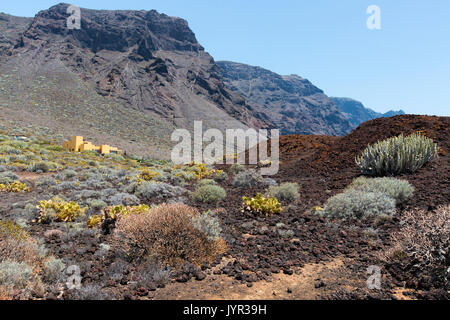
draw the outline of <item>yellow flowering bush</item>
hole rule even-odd
[[[144,168],[139,175],[138,178],[146,181],[150,181],[154,179],[156,177],[160,175],[160,173],[156,171],[154,171],[148,168]]]
[[[12,192],[16,193],[23,192],[30,192],[30,191],[29,187],[25,184],[18,181],[15,181],[15,182],[8,184],[0,184],[0,191],[3,192]]]
[[[263,197],[259,192],[255,198],[247,197],[242,197],[244,204],[244,210],[252,213],[260,215],[262,214],[268,217],[272,216],[274,214],[280,214],[282,211],[282,207],[278,200],[274,197],[268,198]]]
[[[40,201],[37,207],[39,213],[38,223],[45,223],[54,220],[62,222],[73,222],[76,218],[85,214],[87,207],[81,209],[80,205],[72,201],[66,202],[57,197],[50,200],[44,200]]]

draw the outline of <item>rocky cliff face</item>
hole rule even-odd
[[[366,108],[361,102],[348,98],[340,98],[332,97],[333,101],[335,102],[338,107],[352,124],[356,128],[362,123],[374,119],[384,117],[390,117],[399,115],[403,115],[406,113],[402,110],[396,111],[389,111],[385,113],[380,113],[376,112],[369,108]]]
[[[351,131],[353,127],[344,114],[338,109],[333,100],[326,96],[323,91],[316,87],[309,81],[296,75],[282,76],[265,69],[238,63],[224,61],[216,62],[222,70],[222,75],[225,83],[230,89],[246,98],[248,104],[259,112],[264,114],[273,121],[276,126],[281,129],[283,134],[310,134],[343,135]]]
[[[67,29],[68,4],[60,4],[46,10],[39,12],[32,21],[26,20],[26,29],[18,28],[9,42],[14,44],[4,48],[3,61],[0,69],[11,71],[11,66],[25,78],[30,79],[50,75],[72,75],[77,77],[98,94],[124,106],[143,112],[176,127],[190,128],[195,120],[204,120],[206,127],[222,128],[271,127],[271,122],[248,106],[243,98],[226,88],[221,80],[219,69],[212,58],[197,41],[185,20],[168,16],[154,11],[103,11],[81,9],[81,29]],[[52,94],[41,87],[41,97],[58,101],[54,94],[58,90],[63,91],[68,88],[49,88]],[[45,103],[42,99],[36,102],[39,105]]]
[[[0,13],[0,55],[4,54],[7,51],[12,48],[19,38],[21,33],[22,33],[26,30],[33,19],[31,18],[16,17],[4,13]]]

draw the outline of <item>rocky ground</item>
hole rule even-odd
[[[84,188],[100,193],[100,199],[107,205],[113,205],[112,196],[126,189],[130,183],[118,170],[125,170],[124,175],[131,176],[143,166],[125,159],[104,160],[96,170],[74,161],[75,155],[65,155],[65,164],[74,169],[76,175],[64,178],[64,168],[45,173],[16,170],[19,179],[30,187],[30,193],[2,193],[0,200],[0,216],[2,220],[19,221],[31,236],[42,241],[47,253],[63,261],[65,265],[78,265],[81,270],[83,292],[65,289],[64,282],[52,282],[31,290],[27,297],[20,291],[12,292],[11,298],[56,299],[448,299],[448,283],[429,270],[413,270],[409,264],[389,263],[380,259],[380,254],[392,246],[392,235],[401,228],[403,212],[419,208],[431,211],[448,203],[450,198],[449,167],[449,117],[398,116],[393,118],[374,120],[364,124],[349,135],[341,138],[321,136],[287,136],[280,139],[282,167],[274,179],[277,183],[296,182],[300,185],[300,198],[289,204],[283,204],[284,212],[270,218],[251,215],[242,211],[242,196],[254,196],[268,187],[263,184],[250,189],[235,188],[232,182],[235,175],[227,165],[216,166],[228,174],[228,179],[219,183],[227,192],[227,197],[213,204],[198,203],[187,195],[195,189],[195,182],[188,182],[182,186],[187,194],[170,198],[137,199],[140,203],[151,204],[181,201],[201,211],[216,210],[222,226],[222,236],[228,247],[227,252],[202,265],[184,264],[175,268],[159,268],[124,262],[110,246],[111,235],[103,235],[100,229],[87,229],[83,220],[73,223],[54,222],[50,224],[37,224],[29,205],[56,194],[68,199],[75,199],[90,206],[89,215],[96,213],[95,206],[80,195],[89,193]],[[415,187],[414,196],[401,206],[394,217],[386,220],[345,222],[327,219],[313,212],[314,206],[323,206],[327,199],[343,190],[359,174],[353,159],[370,143],[403,133],[408,134],[419,130],[436,141],[439,147],[439,157],[415,173],[401,176]],[[369,266],[379,266],[382,274],[381,289],[370,290],[367,286]],[[74,182],[66,189],[59,184],[51,187],[36,184],[43,176]],[[94,172],[98,183],[93,185],[81,178],[87,172]],[[168,164],[154,162],[143,165],[167,172]],[[49,230],[60,230],[61,234],[54,237],[48,235]],[[172,173],[167,174],[170,182]]]

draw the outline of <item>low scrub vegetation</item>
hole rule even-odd
[[[252,169],[238,173],[234,178],[233,183],[234,188],[235,187],[240,188],[261,187],[260,186],[264,185],[264,178],[256,171]]]
[[[120,219],[129,215],[137,215],[146,213],[150,208],[149,206],[145,205],[131,206],[117,205],[115,206],[107,207],[101,215],[96,215],[89,217],[88,222],[88,227],[91,228],[95,227],[101,224],[101,222],[108,218],[116,221]]]
[[[412,173],[421,168],[426,163],[434,159],[437,154],[437,144],[431,139],[418,133],[405,137],[402,135],[375,143],[374,145],[368,146],[360,156],[356,158],[356,163],[363,174],[375,176],[396,175],[404,173]]]
[[[245,171],[245,166],[244,166],[240,164],[233,164],[230,168],[231,173],[235,174],[235,175],[240,173],[244,171]]]
[[[409,198],[413,195],[414,191],[414,187],[407,181],[389,177],[377,178],[371,178],[362,177],[355,179],[352,183],[347,189],[353,189],[368,192],[379,192],[384,194],[396,200],[396,204],[402,204]]]
[[[207,203],[214,203],[223,200],[226,196],[226,191],[221,187],[216,185],[210,184],[206,184],[198,186],[192,194],[192,199],[198,202]]]
[[[30,192],[30,191],[29,187],[25,184],[18,181],[14,181],[14,182],[7,184],[0,184],[0,192],[12,192],[16,193],[23,192]]]
[[[392,236],[392,240],[393,246],[385,252],[381,254],[381,258],[388,263],[398,262],[403,263],[407,262],[414,265],[414,268],[422,273],[433,273],[439,277],[441,281],[448,283],[448,278],[450,275],[448,268],[450,259],[450,205],[440,207],[436,210],[431,212],[427,212],[423,210],[416,210],[405,212],[402,217],[402,228]]]
[[[396,204],[394,199],[380,192],[368,192],[359,190],[351,189],[332,197],[326,202],[324,210],[319,212],[327,217],[334,219],[348,220],[359,219],[375,218],[382,215],[392,216],[396,211]]]
[[[444,266],[448,263],[450,256],[450,205],[440,207],[434,212],[427,212],[423,210],[418,210],[405,212],[402,217],[403,224],[401,230],[397,232],[393,235],[393,239],[394,247],[388,251],[388,256],[391,258],[402,256],[407,256],[413,258],[415,262],[423,266],[437,265]]]
[[[56,196],[54,199],[48,200],[44,200],[40,201],[37,207],[39,213],[38,223],[48,223],[52,221],[67,222],[72,222],[80,216],[84,215],[87,208],[81,208],[80,205],[72,201],[68,202],[64,201]]]
[[[264,215],[269,218],[275,214],[280,214],[282,211],[282,207],[278,200],[274,197],[267,198],[263,197],[261,193],[258,193],[256,197],[253,198],[249,197],[243,197],[244,208],[244,212],[248,212],[257,215]]]
[[[299,185],[296,183],[284,183],[279,186],[270,186],[266,194],[267,197],[274,197],[278,199],[280,201],[288,203],[292,202],[296,200],[300,197],[299,190]]]
[[[181,196],[186,193],[186,190],[180,187],[170,185],[166,183],[150,182],[146,182],[137,186],[135,193],[136,196],[145,201],[150,201],[154,199],[166,199]]]
[[[197,209],[181,204],[164,204],[140,215],[124,217],[117,222],[117,228],[114,234],[115,238],[115,244],[129,259],[133,261],[141,259],[154,259],[164,264],[172,266],[178,266],[187,262],[198,264],[213,260],[216,255],[225,252],[225,245],[221,239],[215,240],[211,240],[211,233],[205,233],[199,222],[201,216]]]

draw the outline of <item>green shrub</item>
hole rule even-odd
[[[197,185],[198,187],[208,185],[217,185],[216,181],[215,181],[211,179],[202,179],[197,182]]]
[[[212,203],[217,202],[225,198],[226,196],[226,192],[222,187],[215,185],[204,185],[197,187],[193,193],[192,194],[192,199],[198,202],[207,203]]]
[[[342,220],[363,219],[375,217],[375,218],[381,215],[394,215],[396,206],[394,199],[382,193],[376,192],[368,192],[351,189],[339,194],[335,195],[328,200],[322,213],[326,217],[342,219]]]
[[[6,185],[14,182],[15,181],[19,180],[19,176],[14,173],[10,171],[0,172],[0,184],[4,184]]]
[[[274,214],[280,214],[283,210],[281,205],[278,200],[274,197],[268,198],[263,197],[259,192],[255,198],[246,197],[242,197],[244,205],[244,211],[246,211],[258,215],[264,215],[270,218]]]
[[[404,137],[403,135],[378,142],[371,146],[368,146],[362,154],[355,160],[357,165],[363,174],[380,176],[389,175],[394,175],[404,173],[413,173],[429,161],[433,160],[436,156],[437,152],[437,146],[432,139],[423,136],[419,133]]]
[[[186,190],[180,187],[175,186],[165,183],[150,182],[146,182],[136,186],[135,195],[142,199],[146,201],[150,201],[154,199],[164,199],[176,197],[185,194]],[[130,190],[131,188],[126,191]]]
[[[266,196],[270,197],[274,197],[278,199],[280,201],[289,202],[287,203],[292,202],[296,200],[300,197],[299,190],[299,185],[296,183],[284,183],[279,186],[271,186],[266,194]]]
[[[409,181],[392,178],[388,177],[378,178],[372,178],[360,177],[355,179],[352,183],[347,189],[353,189],[366,192],[379,192],[384,194],[394,199],[398,205],[403,203],[412,196],[414,191],[414,187],[410,185]]]
[[[65,150],[62,146],[58,145],[50,145],[46,147],[47,150],[52,151],[60,152],[64,152]]]
[[[52,256],[47,260],[45,261],[44,266],[44,278],[47,282],[62,281],[64,276],[63,272],[66,266],[65,265],[63,261]]]
[[[62,172],[61,171],[61,175],[64,180],[66,179],[70,179],[77,176],[77,172],[75,170],[71,169],[67,169]]]
[[[210,210],[210,211],[205,212],[200,215],[193,217],[193,224],[195,228],[205,234],[206,238],[211,241],[217,241],[220,237],[222,230],[219,220],[214,212]]]
[[[229,178],[227,173],[223,171],[219,170],[214,176],[214,180],[218,182],[222,182],[228,180],[228,178]]]
[[[34,163],[29,166],[28,167],[28,171],[35,172],[43,172],[45,173],[54,170],[58,168],[58,165],[55,163],[48,161],[39,161],[41,162]]]
[[[259,173],[252,169],[250,170],[244,171],[236,175],[233,180],[233,185],[234,187],[245,188],[256,187],[264,185],[264,179]]]
[[[32,277],[32,268],[27,264],[23,262],[20,263],[15,261],[5,260],[0,263],[0,285],[10,286],[18,288],[25,288],[29,279]]]
[[[35,185],[39,187],[40,186],[42,186],[47,187],[56,185],[56,181],[53,177],[49,176],[44,176],[37,178],[35,181]]]
[[[237,174],[242,172],[245,171],[245,167],[243,165],[239,164],[233,164],[230,169],[230,170],[233,174]]]
[[[39,205],[36,207],[39,211],[39,216],[38,223],[46,223],[50,222],[54,220],[61,222],[72,222],[80,216],[84,215],[87,208],[81,208],[80,205],[72,201],[70,202],[66,202],[59,198],[57,196],[51,200],[45,200],[39,201]]]
[[[107,207],[107,204],[102,200],[94,199],[90,199],[88,202],[89,207],[96,211],[99,211]]]

